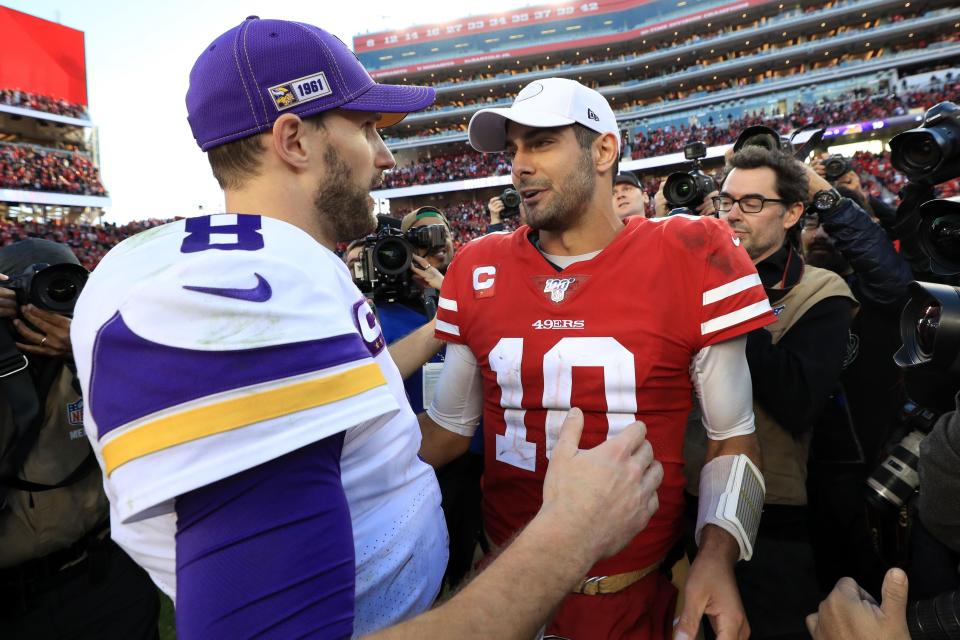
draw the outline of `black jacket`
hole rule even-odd
[[[851,300],[841,297],[829,297],[815,304],[773,345],[771,333],[763,329],[748,333],[746,353],[752,379],[754,398],[786,430],[797,437],[810,431],[831,392],[836,388],[847,348],[848,331],[851,321]],[[784,287],[790,287],[800,280],[805,265],[796,251],[787,245],[756,266],[774,310],[786,291],[774,288],[779,282]]]
[[[929,531],[940,541],[955,551],[960,552],[960,472],[960,394],[955,398],[956,410],[948,412],[941,416],[931,432],[921,444],[920,449],[919,471],[921,491],[918,505],[920,516]]]
[[[843,277],[862,306],[851,326],[847,352],[840,381],[818,422],[813,447],[813,460],[825,463],[860,463],[872,468],[877,462],[887,438],[898,423],[899,410],[906,399],[901,375],[893,361],[893,355],[900,345],[899,318],[912,276],[909,266],[894,249],[885,231],[854,203],[849,202],[832,215],[821,220],[825,230],[853,270]]]

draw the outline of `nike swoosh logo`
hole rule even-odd
[[[191,286],[183,286],[183,289],[229,298],[253,302],[264,302],[270,299],[272,295],[272,290],[270,285],[264,277],[254,272],[258,282],[255,287],[246,289]]]

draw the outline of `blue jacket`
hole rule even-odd
[[[897,303],[905,298],[908,284],[914,279],[908,264],[895,250],[888,236],[881,226],[873,222],[869,215],[849,198],[832,215],[820,217],[823,228],[833,241],[836,247],[853,269],[853,275],[845,278],[861,302],[868,301],[883,305]]]

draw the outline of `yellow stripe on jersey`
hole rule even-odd
[[[194,440],[342,400],[386,384],[382,371],[375,362],[332,375],[223,401],[163,417],[121,434],[103,445],[102,451],[106,472],[108,476],[118,467],[138,458]]]

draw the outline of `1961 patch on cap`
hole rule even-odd
[[[321,72],[313,75],[304,77],[281,84],[269,87],[269,92],[278,111],[284,110],[307,101],[313,100],[333,93],[324,73]]]

